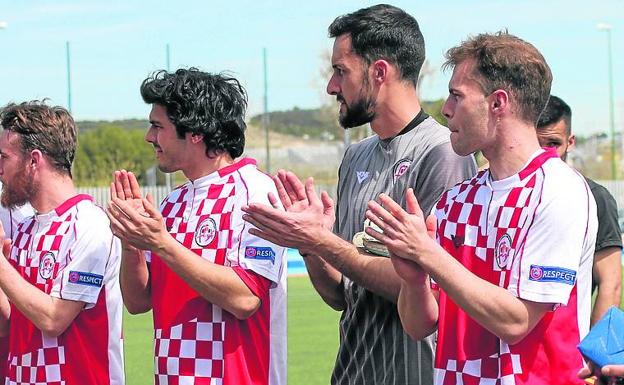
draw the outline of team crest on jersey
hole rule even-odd
[[[211,218],[208,217],[201,221],[195,231],[195,241],[198,246],[204,247],[210,244],[214,239],[217,233],[217,227],[215,221]]]
[[[497,241],[495,251],[495,256],[496,262],[499,268],[503,268],[506,267],[510,259],[512,252],[512,242],[511,238],[509,234],[505,234]]]
[[[55,256],[52,252],[47,252],[41,257],[39,267],[39,274],[41,278],[46,279],[50,279],[53,275],[55,263],[56,263]]]
[[[412,161],[413,160],[407,159],[400,159],[393,167],[393,178],[395,182],[403,175],[404,175],[411,165]]]

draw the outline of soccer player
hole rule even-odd
[[[559,159],[555,151],[540,149],[534,125],[549,98],[552,74],[542,55],[530,44],[505,32],[494,34],[480,34],[447,51],[447,65],[453,69],[448,98],[442,111],[448,120],[453,148],[459,154],[465,155],[481,149],[491,167],[446,192],[436,204],[435,214],[426,219],[412,191],[407,192],[407,212],[386,195],[379,196],[380,204],[370,201],[367,216],[381,228],[383,234],[370,229],[368,233],[384,243],[390,251],[396,270],[403,279],[399,301],[399,309],[404,327],[416,340],[438,328],[438,341],[435,364],[435,384],[476,383],[530,384],[534,385],[578,383],[576,374],[583,364],[576,346],[588,331],[591,300],[591,267],[597,227],[595,202],[582,176]]]
[[[0,230],[0,239],[11,239],[13,234],[16,230],[19,223],[26,218],[34,215],[34,212],[29,204],[25,204],[25,205],[10,209],[0,205],[0,222],[3,226]],[[8,354],[8,326],[4,330],[0,330],[0,384],[4,383],[5,377],[6,361]],[[0,315],[0,317],[8,317],[10,313],[8,307],[5,309],[7,314]],[[0,289],[0,303],[4,301],[4,294]]]
[[[304,256],[311,281],[325,302],[342,313],[340,324],[340,344],[331,380],[332,384],[432,384],[433,336],[418,342],[412,341],[402,329],[396,306],[400,281],[388,257],[372,255],[358,250],[351,242],[355,234],[363,230],[367,202],[383,192],[401,201],[406,187],[413,187],[427,210],[443,192],[456,183],[475,174],[474,158],[457,156],[451,149],[448,130],[426,114],[419,103],[417,86],[418,76],[425,57],[424,40],[416,20],[401,9],[387,5],[375,5],[337,18],[329,27],[329,34],[334,40],[332,59],[333,74],[327,86],[327,93],[335,95],[339,105],[339,122],[345,129],[369,123],[375,135],[351,146],[346,151],[339,170],[335,233],[331,231],[334,209],[324,194],[325,209],[316,199],[317,206],[310,207],[304,187],[292,173],[279,173],[276,183],[289,191],[300,191],[284,201],[287,213],[256,205],[250,206],[251,222],[266,230],[260,235],[274,242],[298,249]],[[313,188],[308,181],[308,193],[315,195]],[[268,220],[268,216],[275,216],[276,222]]]
[[[621,259],[622,249],[621,233],[618,222],[618,211],[616,201],[606,188],[590,179],[585,177],[597,205],[598,229],[593,262],[593,280],[592,289],[597,292],[591,315],[591,325],[595,324],[604,314],[610,306],[620,307],[621,295],[622,265]],[[575,137],[572,133],[571,126],[571,109],[563,100],[556,96],[551,95],[545,109],[541,114],[537,124],[538,139],[541,146],[554,148],[561,159],[565,161],[568,153],[575,144]]]
[[[10,209],[29,202],[37,213],[22,221],[16,228],[11,241],[5,239],[2,250],[7,258],[0,258],[0,288],[8,298],[0,299],[0,323],[9,328],[9,351],[6,363],[6,384],[124,384],[121,338],[122,303],[118,280],[121,251],[119,241],[113,237],[106,214],[94,204],[91,196],[76,194],[72,179],[71,168],[76,148],[76,127],[70,114],[62,107],[50,107],[38,101],[7,105],[0,114],[3,130],[0,136],[0,179],[3,184],[1,204]]]
[[[134,174],[124,171],[116,171],[108,211],[114,233],[121,238],[123,251],[121,278],[122,291],[127,309],[134,314],[153,310],[154,324],[155,383],[159,385],[172,384],[275,385],[286,384],[286,303],[285,250],[248,233],[250,226],[241,219],[241,207],[252,202],[267,202],[267,194],[276,190],[271,178],[259,171],[254,160],[247,158],[237,159],[244,150],[246,95],[238,80],[223,75],[181,69],[173,73],[162,71],[145,80],[140,89],[145,102],[151,104],[150,125],[145,138],[154,148],[159,168],[164,172],[182,171],[189,180],[169,194],[160,205],[160,213],[149,200],[143,200]]]

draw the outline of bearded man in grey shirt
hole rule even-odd
[[[418,75],[424,60],[424,41],[416,20],[399,8],[387,5],[376,5],[339,17],[329,26],[329,36],[335,39],[332,57],[333,73],[326,90],[340,102],[339,120],[344,129],[369,123],[376,134],[348,148],[339,170],[338,201],[336,209],[326,192],[317,197],[311,178],[304,186],[293,173],[280,172],[274,179],[286,212],[260,205],[252,205],[246,209],[245,219],[258,227],[256,234],[277,244],[297,248],[304,257],[312,283],[325,302],[335,309],[343,312],[340,323],[340,344],[331,383],[341,385],[364,384],[432,384],[433,338],[414,342],[402,329],[396,306],[401,281],[395,271],[389,258],[369,254],[351,244],[352,236],[362,231],[368,201],[384,193],[405,204],[403,195],[408,187],[413,187],[424,211],[428,211],[445,190],[474,174],[476,170],[473,157],[458,157],[450,146],[448,130],[422,111],[417,94]],[[277,207],[277,200],[272,196],[272,201]]]

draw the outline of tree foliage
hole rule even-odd
[[[154,166],[155,160],[153,151],[148,143],[144,139],[144,130],[132,129],[125,129],[114,123],[101,123],[96,127],[79,133],[76,157],[73,168],[74,178],[78,186],[107,186],[111,180],[111,173],[118,169],[126,169],[135,172],[140,181],[144,182],[146,170]]]

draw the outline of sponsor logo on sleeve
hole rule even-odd
[[[566,284],[570,285],[574,285],[576,280],[576,271],[559,267],[531,265],[529,275],[529,280],[533,281],[542,282],[553,282]]]
[[[91,286],[98,287],[102,287],[103,281],[103,276],[101,275],[91,273],[75,271],[70,271],[69,275],[69,279],[68,279],[70,283]]]
[[[393,174],[394,182],[396,182],[401,176],[405,174],[411,165],[412,161],[413,160],[407,159],[400,159],[393,167]]]
[[[44,279],[50,279],[54,272],[54,268],[56,263],[55,256],[52,252],[47,252],[41,257],[39,267],[39,275]]]
[[[217,233],[217,226],[214,220],[208,217],[202,220],[197,227],[195,233],[195,243],[201,247],[205,247],[209,245],[214,239]]]
[[[273,264],[275,261],[276,254],[274,250],[270,247],[266,247],[248,246],[245,250],[245,258],[249,259],[264,260],[269,260]]]

